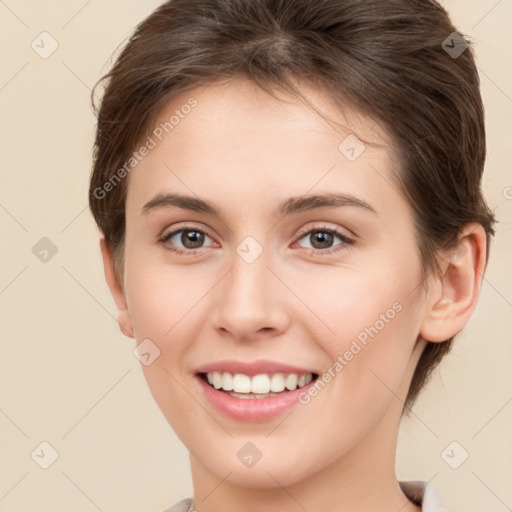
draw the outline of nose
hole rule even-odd
[[[235,252],[231,261],[233,265],[218,285],[214,298],[216,304],[213,319],[215,328],[229,334],[237,340],[248,341],[263,337],[272,337],[286,330],[289,323],[289,313],[293,308],[287,306],[291,293],[277,276],[275,271],[269,267],[270,259],[267,252],[263,252],[255,261],[249,262]]]

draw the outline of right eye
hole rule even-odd
[[[206,238],[212,238],[204,231],[192,226],[184,226],[180,228],[162,236],[159,240],[169,250],[174,253],[181,255],[197,255],[197,252],[204,248],[203,244]],[[178,244],[181,243],[181,248]],[[171,245],[169,247],[169,241]]]

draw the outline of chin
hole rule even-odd
[[[250,467],[246,467],[237,457],[237,453],[245,443],[236,443],[236,448],[229,457],[225,457],[229,449],[223,450],[223,454],[209,453],[210,457],[201,459],[197,462],[218,478],[240,487],[256,489],[272,489],[293,485],[303,480],[315,471],[306,463],[306,455],[301,454],[301,450],[295,447],[293,448],[294,456],[288,457],[289,449],[282,452],[272,451],[268,457],[263,453],[261,458]]]

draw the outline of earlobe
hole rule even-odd
[[[118,321],[121,331],[128,337],[134,338],[134,332],[131,317],[128,309],[124,290],[116,274],[114,264],[112,249],[106,241],[103,232],[100,235],[100,246],[103,262],[105,278],[118,310]]]
[[[133,338],[135,337],[133,331],[133,327],[130,315],[127,309],[122,311],[118,311],[118,320],[119,326],[123,334],[128,337]]]
[[[482,225],[473,223],[466,226],[462,231],[455,247],[446,254],[441,261],[442,275],[436,279],[428,298],[426,314],[420,334],[425,340],[433,342],[442,342],[449,339],[462,330],[470,319],[476,307],[486,262],[486,235]]]

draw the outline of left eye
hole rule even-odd
[[[319,252],[335,252],[342,249],[345,245],[353,243],[353,241],[336,230],[335,229],[317,228],[305,232],[299,240],[308,239],[312,242],[313,247],[307,248]],[[325,249],[330,249],[335,238],[340,239],[342,243],[336,245],[333,251],[328,251]]]

